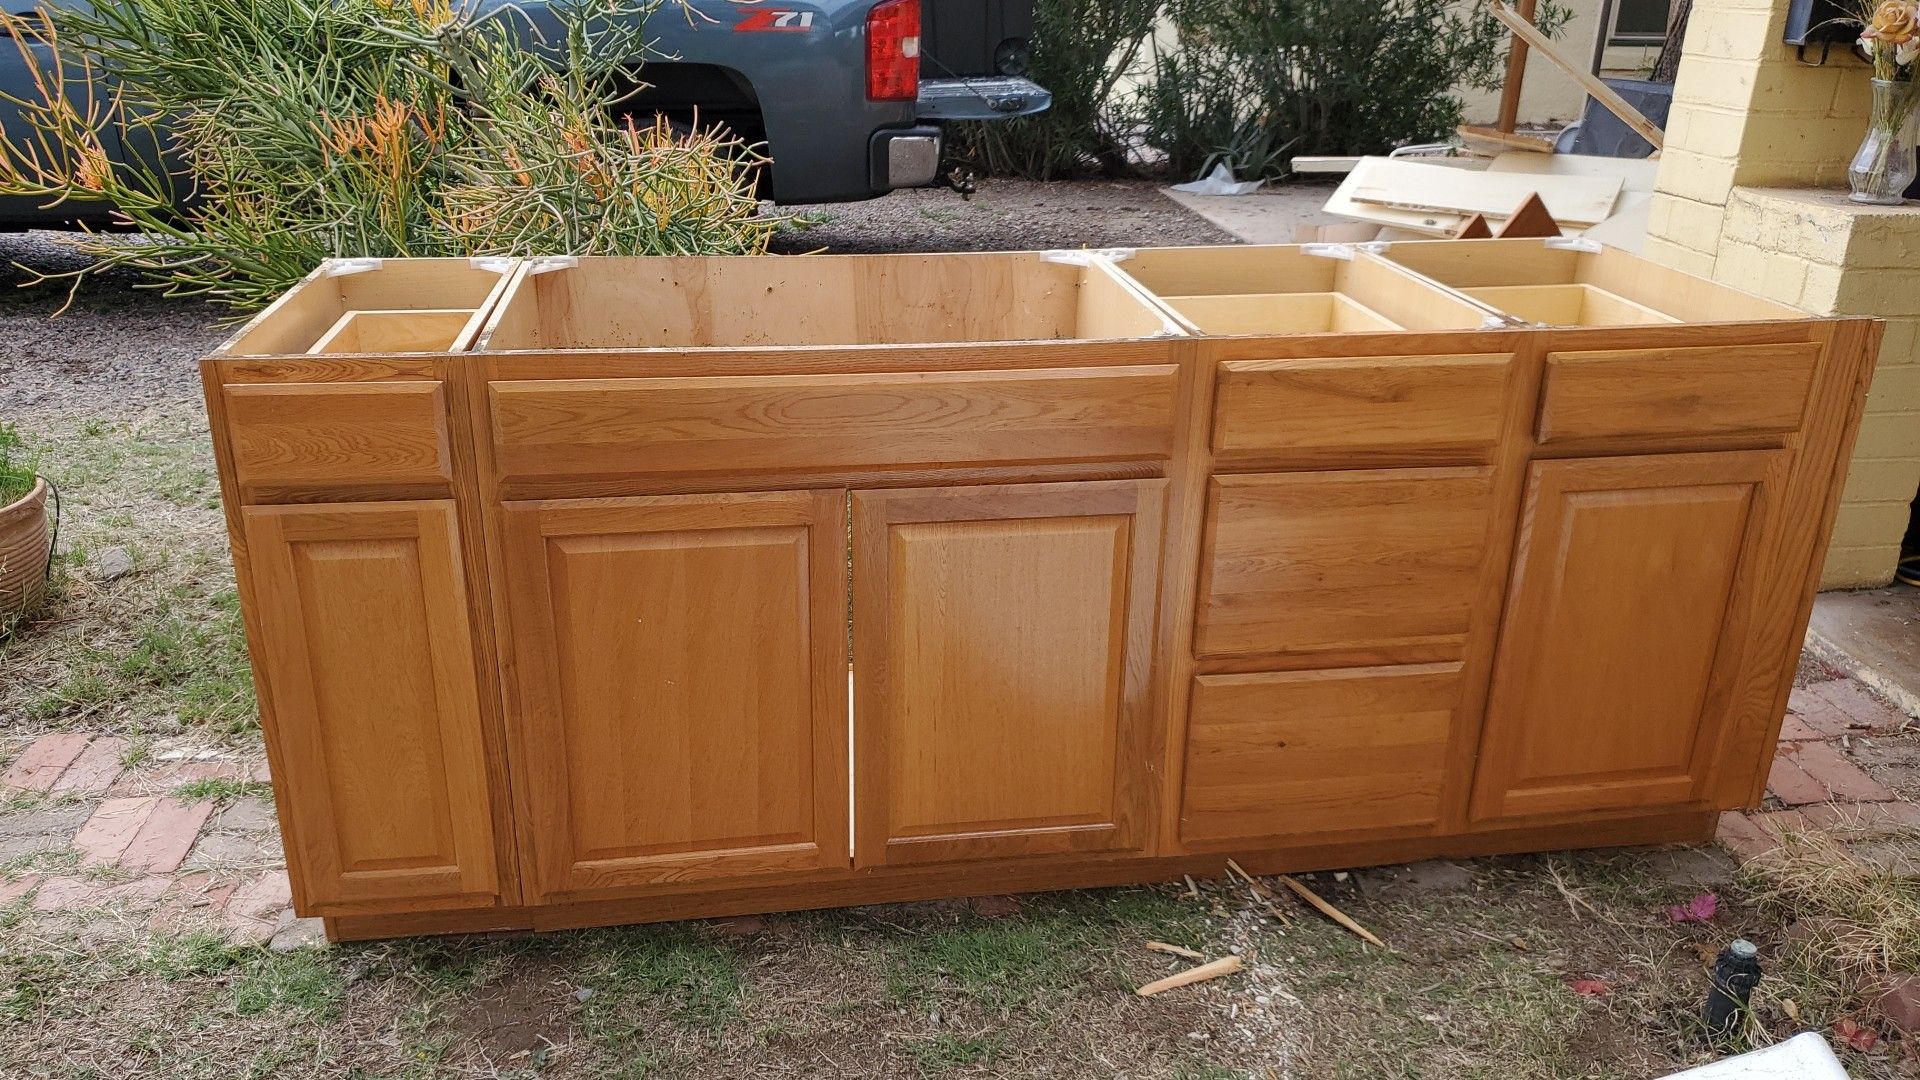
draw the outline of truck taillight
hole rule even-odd
[[[883,0],[869,10],[866,25],[867,57],[867,97],[872,100],[915,100],[918,94],[921,15],[920,0]]]

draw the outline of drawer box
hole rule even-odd
[[[270,498],[287,489],[350,489],[374,498],[380,489],[392,489],[396,498],[443,495],[451,493],[451,470],[444,387],[438,379],[410,381],[283,383],[231,383],[221,388],[235,475],[246,499]]]
[[[1552,353],[1548,355],[1537,438],[1544,444],[1603,438],[1670,438],[1782,434],[1799,429],[1809,397],[1820,348],[1813,343]]]
[[[212,355],[216,358],[300,355],[353,356],[420,353],[439,354],[463,352],[469,349],[495,304],[504,293],[518,260],[476,263],[460,258],[329,260],[249,323]]]
[[[1391,356],[1289,360],[1228,361],[1222,364],[1216,394],[1213,446],[1218,462],[1275,461],[1327,452],[1437,452],[1466,461],[1481,462],[1500,436],[1512,359],[1510,354],[1483,355]]]
[[[1379,470],[1215,477],[1209,499],[1194,653],[1202,659],[1268,655],[1306,655],[1415,648],[1455,652],[1464,645],[1481,575],[1494,503],[1491,468]]]
[[[1459,663],[1201,677],[1194,680],[1181,818],[1182,842],[1202,845],[1279,836],[1432,825],[1438,817],[1452,724],[1460,693]]]
[[[1119,259],[1119,268],[1196,331],[1209,335],[1386,332],[1413,330],[1478,329],[1486,314],[1471,303],[1375,257],[1324,245],[1252,245],[1248,246],[1139,249]]]
[[[704,378],[536,380],[491,383],[492,432],[500,474],[506,479],[912,467],[937,464],[996,465],[1167,459],[1172,452],[1177,366],[1147,365],[1137,367]]]

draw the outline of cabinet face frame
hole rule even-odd
[[[1037,855],[1134,851],[1148,847],[1160,798],[1151,766],[1159,747],[1150,689],[1166,480],[1142,480],[854,492],[852,497],[854,602],[855,860],[857,868]],[[897,590],[912,585],[895,576],[906,551],[894,533],[898,526],[1115,519],[1125,545],[1113,567],[1120,596],[1109,627],[1111,722],[1111,788],[1105,820],[1024,823],[995,828],[985,823],[958,823],[951,832],[920,831],[897,836],[896,752],[901,740],[903,673],[894,670],[895,648],[904,629],[896,624]]]
[[[1715,782],[1723,765],[1719,750],[1738,722],[1738,692],[1756,593],[1763,585],[1760,552],[1774,522],[1776,492],[1791,458],[1773,450],[1549,461],[1533,464],[1521,520],[1521,532],[1489,698],[1471,807],[1478,820],[1600,811],[1703,808],[1712,801]],[[1624,509],[1657,512],[1664,506],[1680,512],[1738,498],[1738,518],[1716,580],[1724,582],[1724,598],[1714,618],[1691,738],[1678,768],[1654,774],[1651,766],[1525,777],[1521,759],[1529,737],[1552,739],[1557,729],[1551,716],[1534,715],[1543,695],[1580,691],[1541,685],[1542,671],[1553,668],[1556,651],[1608,647],[1607,623],[1619,634],[1628,630],[1608,607],[1631,604],[1637,581],[1623,584],[1624,599],[1573,590],[1566,581],[1580,570],[1568,560],[1614,554],[1580,550],[1577,517],[1584,502],[1602,513]],[[1546,633],[1560,612],[1585,610],[1578,623],[1595,622],[1598,640],[1569,641]],[[1637,669],[1621,677],[1654,677]],[[1618,722],[1631,725],[1635,717],[1622,714]],[[1684,638],[1687,627],[1669,628]]]
[[[241,512],[247,543],[262,682],[261,704],[277,747],[275,784],[281,789],[289,858],[305,909],[324,912],[351,911],[357,905],[404,900],[435,906],[489,904],[499,891],[471,627],[454,506],[447,500],[421,503],[335,504],[316,507],[248,507]],[[319,670],[315,660],[326,655],[315,635],[357,635],[358,629],[342,622],[357,605],[369,616],[394,599],[313,594],[302,586],[300,546],[332,546],[335,573],[353,573],[357,555],[368,573],[403,553],[411,562],[420,605],[414,627],[395,627],[397,635],[423,650],[429,685],[414,688],[430,697],[431,713],[412,715],[420,742],[412,767],[428,785],[424,815],[390,815],[392,832],[411,827],[439,834],[426,845],[441,851],[353,862],[343,829],[370,826],[368,808],[351,814],[339,790],[328,739],[345,739],[326,719],[329,699],[365,694],[363,670]],[[337,747],[360,753],[359,768],[383,755],[363,747]]]
[[[502,511],[503,552],[508,562],[502,646],[515,673],[509,704],[509,738],[522,810],[518,827],[530,901],[604,895],[705,879],[738,883],[750,877],[847,866],[847,733],[845,666],[844,492],[812,491],[568,500],[505,504]],[[795,765],[804,784],[797,797],[807,822],[801,833],[785,840],[733,845],[694,838],[644,853],[598,857],[576,850],[578,831],[573,817],[574,773],[568,759],[567,673],[563,666],[550,549],[558,542],[609,538],[658,541],[655,551],[696,553],[751,541],[758,532],[766,545],[785,540],[805,546],[794,569],[799,626],[790,628],[806,653],[797,667],[806,684],[800,736],[811,759]],[[748,638],[759,628],[741,626]]]

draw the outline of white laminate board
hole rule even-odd
[[[1611,216],[1624,182],[1620,176],[1576,176],[1511,172],[1472,171],[1425,164],[1410,160],[1364,158],[1335,194],[1353,201],[1396,208],[1467,216],[1476,213],[1505,217],[1510,215],[1531,194],[1538,193],[1557,222],[1590,226]]]

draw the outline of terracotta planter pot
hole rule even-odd
[[[44,479],[36,479],[34,487],[20,499],[0,508],[0,626],[35,609],[45,597],[48,562],[51,554],[46,504],[49,489]]]

